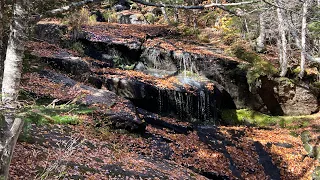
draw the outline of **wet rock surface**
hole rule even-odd
[[[169,76],[165,74],[158,76],[149,72],[148,74],[141,72],[107,68],[101,68],[98,64],[104,64],[105,60],[94,60],[84,57],[77,57],[75,53],[59,48],[51,50],[48,47],[45,52],[36,53],[36,48],[31,48],[34,46],[29,46],[31,53],[39,58],[42,63],[70,75],[75,79],[88,83],[95,87],[101,88],[104,87],[122,97],[129,99],[135,106],[143,108],[154,113],[158,113],[164,115],[175,114],[178,118],[187,120],[193,122],[208,122],[215,123],[218,118],[218,110],[223,100],[225,105],[229,102],[221,99],[220,90],[209,80],[199,74],[185,71],[175,73]],[[113,115],[110,111],[109,117],[113,120]],[[152,73],[158,73],[155,69]]]

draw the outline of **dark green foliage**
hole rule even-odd
[[[238,43],[234,45],[233,44],[232,50],[233,54],[238,58],[247,62],[240,65],[240,68],[246,69],[247,71],[247,78],[248,84],[252,87],[260,85],[257,83],[260,77],[263,76],[272,76],[278,73],[277,69],[271,64],[271,63],[261,58],[259,55],[252,51],[248,51],[245,49],[243,44]]]
[[[81,55],[84,55],[84,47],[82,43],[80,42],[75,42],[71,45],[71,49],[77,52]]]

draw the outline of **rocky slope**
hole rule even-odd
[[[14,156],[11,174],[14,178],[30,179],[40,175],[57,162],[60,167],[49,177],[56,178],[60,176],[69,179],[140,179],[268,179],[295,179],[308,178],[317,162],[307,156],[304,161],[299,161],[304,153],[301,139],[289,135],[290,131],[285,129],[263,129],[248,127],[225,127],[212,125],[220,123],[220,112],[226,109],[267,107],[270,112],[275,102],[287,114],[310,114],[318,109],[316,96],[306,87],[301,91],[302,86],[280,80],[277,83],[266,81],[258,92],[250,92],[245,70],[239,68],[239,64],[244,63],[236,58],[225,56],[222,50],[188,40],[181,39],[177,32],[165,26],[133,25],[99,23],[92,26],[84,26],[75,40],[68,33],[68,28],[60,23],[40,22],[36,28],[35,41],[28,42],[25,64],[25,72],[22,79],[22,89],[38,103],[45,101],[46,108],[51,101],[57,105],[72,104],[84,105],[96,109],[93,113],[82,117],[83,123],[76,125],[51,125],[37,126],[33,124],[29,127],[31,140],[21,139],[17,146],[17,152]],[[318,134],[318,119],[311,122],[308,130]],[[136,134],[124,133],[108,128],[125,129]],[[71,152],[67,151],[71,141],[75,147]],[[24,172],[20,171],[20,165],[28,168]],[[73,109],[67,112],[72,113]]]
[[[99,23],[93,26],[83,26],[80,34],[76,37],[76,41],[81,43],[84,55],[99,61],[94,63],[91,59],[85,62],[93,67],[94,71],[98,72],[103,68],[113,68],[117,67],[122,69],[133,70],[152,76],[158,79],[166,81],[165,77],[177,77],[181,83],[192,87],[197,79],[201,78],[214,84],[216,107],[217,111],[224,109],[233,109],[250,108],[255,110],[259,110],[276,115],[304,115],[314,113],[318,111],[318,94],[306,83],[274,78],[266,78],[262,77],[261,81],[262,85],[256,90],[250,90],[246,76],[247,72],[242,68],[239,65],[248,63],[235,58],[231,57],[225,55],[223,50],[212,44],[202,44],[192,40],[186,40],[181,37],[178,32],[165,26],[116,24]],[[73,42],[62,40],[71,35],[66,32],[66,26],[55,23],[43,22],[36,27],[36,38],[64,46]],[[104,85],[110,90],[115,90],[113,79],[109,75],[109,82]],[[181,103],[186,104],[188,100],[185,96]],[[57,34],[53,39],[51,34]],[[207,101],[205,106],[212,102]],[[163,96],[168,96],[166,91]],[[124,88],[125,89],[132,89],[132,87]],[[131,81],[129,84],[136,84]],[[123,97],[130,98],[123,94]],[[163,95],[162,90],[159,94]],[[100,76],[100,79],[106,80]]]

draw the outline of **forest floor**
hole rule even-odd
[[[194,127],[186,133],[178,133],[169,129],[148,125],[144,134],[133,134],[123,131],[106,129],[96,127],[91,115],[83,115],[84,122],[77,125],[58,125],[50,124],[38,126],[31,124],[27,136],[23,132],[15,149],[11,167],[10,174],[13,179],[29,179],[49,177],[49,179],[181,179],[286,179],[310,179],[314,167],[319,163],[312,158],[307,157],[300,138],[293,134],[298,134],[304,130],[309,130],[318,145],[320,135],[319,126],[320,120],[311,120],[308,126],[294,130],[276,127],[262,128],[239,126],[202,126]],[[190,124],[171,118],[161,118],[166,122],[180,126],[187,126]]]

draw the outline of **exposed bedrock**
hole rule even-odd
[[[251,92],[246,77],[247,71],[239,67],[242,62],[230,57],[224,56],[221,50],[193,44],[197,50],[184,48],[179,42],[167,38],[168,33],[163,26],[155,27],[132,25],[100,25],[95,27],[84,27],[82,36],[78,39],[84,47],[84,54],[101,62],[97,64],[91,63],[96,68],[108,67],[139,71],[151,76],[162,79],[170,77],[187,76],[206,77],[210,83],[214,83],[215,95],[211,98],[212,95],[208,95],[209,99],[215,99],[216,104],[212,105],[213,100],[207,101],[210,107],[216,106],[218,113],[220,109],[238,108],[248,108],[277,115],[295,115],[310,114],[318,111],[318,95],[313,92],[306,83],[296,83],[292,86],[287,83],[276,78],[267,79],[261,78],[261,87]],[[137,106],[144,106],[149,103],[153,105],[147,108],[153,111],[163,111],[167,108],[185,116],[185,112],[189,109],[178,108],[174,108],[170,105],[161,109],[160,102],[168,102],[175,101],[180,98],[186,104],[199,102],[200,97],[207,96],[207,90],[202,90],[194,91],[199,100],[191,100],[192,95],[186,94],[181,87],[174,91],[145,84],[136,77],[129,79],[119,79],[112,77],[106,80],[99,77],[108,89],[112,89],[122,96],[131,99]],[[150,94],[139,97],[137,92],[141,90],[140,87]],[[47,40],[45,33],[38,32],[38,38]],[[51,26],[40,24],[42,31]],[[120,81],[123,88],[119,88],[118,84]],[[60,33],[64,31],[53,31],[53,33]],[[199,105],[191,105],[190,108],[193,108]],[[180,104],[175,102],[177,107]],[[125,30],[130,29],[129,33]],[[134,91],[131,89],[140,89]],[[216,112],[210,112],[212,115]],[[51,25],[55,27],[58,25]]]

